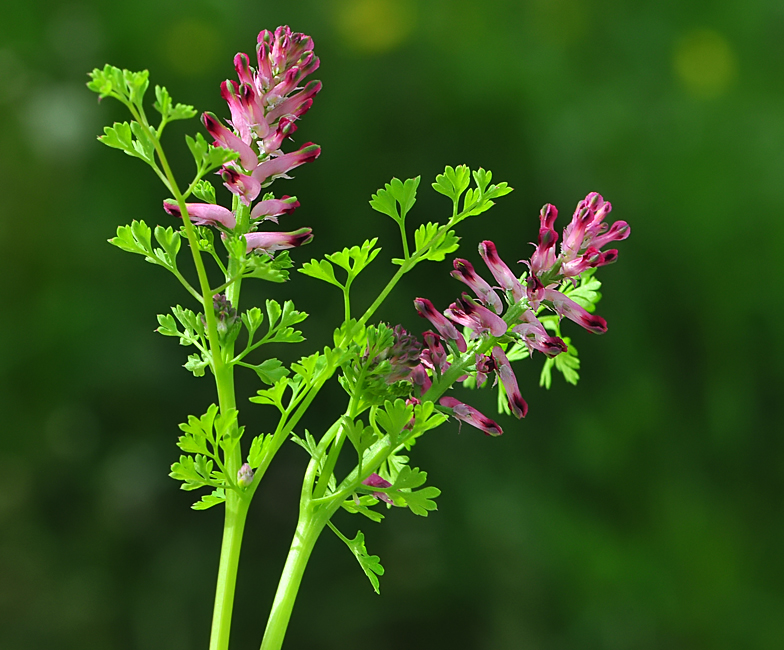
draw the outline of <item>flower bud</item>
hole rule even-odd
[[[254,477],[254,472],[248,463],[244,463],[239,470],[237,474],[237,481],[238,485],[242,488],[246,488],[251,485]]]

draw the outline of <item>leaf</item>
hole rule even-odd
[[[245,259],[246,266],[242,277],[252,277],[275,283],[283,283],[289,279],[289,274],[286,269],[291,268],[293,264],[290,258],[288,251],[284,251],[272,258],[263,253],[250,255]]]
[[[413,415],[413,405],[407,405],[403,399],[398,399],[393,403],[389,400],[385,401],[383,409],[379,409],[376,415],[376,421],[389,436],[393,443],[411,420]]]
[[[132,143],[133,139],[130,124],[126,122],[119,123],[115,122],[112,127],[108,126],[104,127],[104,135],[98,137],[99,141],[110,147],[120,149],[132,155],[136,155],[132,147]]]
[[[453,252],[459,248],[459,239],[453,230],[449,230],[442,233],[438,234],[441,224],[429,222],[426,224],[422,224],[415,232],[415,251],[418,252],[425,250],[429,245],[429,250],[422,255],[421,259],[436,261],[443,261],[446,255]]]
[[[259,404],[266,404],[275,406],[282,412],[286,411],[282,404],[283,395],[291,380],[284,377],[276,382],[271,388],[258,390],[256,396],[249,398],[249,401]]]
[[[197,112],[192,106],[179,103],[174,106],[170,96],[166,88],[156,85],[155,90],[156,101],[153,106],[163,117],[165,121],[170,121],[193,118]]]
[[[110,243],[125,251],[144,255],[150,257],[154,255],[152,248],[151,237],[152,232],[149,226],[143,221],[138,221],[134,220],[130,225],[120,226],[117,229],[117,236],[109,240]],[[157,260],[151,259],[154,263]]]
[[[470,183],[470,169],[465,165],[460,165],[455,168],[450,166],[446,166],[444,173],[436,176],[436,182],[431,185],[436,191],[450,198],[455,204]]]
[[[165,336],[182,336],[182,333],[177,328],[175,318],[170,314],[166,314],[164,315],[157,315],[157,319],[159,323],[159,327],[155,330],[159,333]]]
[[[162,226],[156,226],[154,233],[155,238],[164,250],[155,249],[155,256],[166,266],[171,269],[176,269],[176,258],[180,248],[181,242],[181,237],[178,231],[174,231],[172,227],[163,228]]]
[[[405,501],[405,505],[416,515],[426,517],[430,511],[437,511],[437,504],[432,500],[438,497],[441,493],[440,489],[430,486],[423,489],[409,493],[403,493],[403,497]]]
[[[370,495],[365,495],[358,498],[359,503],[353,499],[345,500],[341,505],[346,511],[352,514],[360,514],[377,523],[381,522],[384,518],[384,515],[374,510],[368,506],[378,504],[378,499]]]
[[[247,462],[254,471],[258,468],[271,447],[274,437],[270,434],[261,434],[253,439],[248,455]]]
[[[269,327],[267,337],[267,342],[290,343],[296,343],[304,340],[301,331],[295,329],[291,326],[303,321],[308,317],[308,313],[297,311],[294,307],[293,302],[289,300],[285,301],[281,309],[279,302],[272,300],[267,300],[267,308]]]
[[[547,389],[551,388],[552,380],[552,368],[554,367],[563,374],[565,380],[571,384],[576,385],[579,379],[579,375],[578,370],[580,366],[580,362],[577,350],[568,337],[562,337],[567,346],[567,350],[552,358],[547,358],[541,372],[539,384]]]
[[[343,289],[343,285],[335,278],[334,269],[328,260],[318,260],[313,259],[309,262],[305,262],[298,271],[306,275],[326,282]]]
[[[184,366],[185,368],[193,373],[195,377],[202,377],[205,373],[205,369],[210,363],[199,354],[192,354],[188,356],[188,360]]]
[[[402,489],[412,489],[421,486],[426,482],[427,477],[427,473],[419,470],[420,469],[412,469],[409,465],[404,465],[400,470],[398,475],[390,489],[393,490],[398,491]]]
[[[208,485],[212,484],[211,474],[213,463],[202,455],[197,454],[195,457],[184,455],[180,456],[179,462],[172,464],[169,476],[177,480],[183,481],[181,489],[189,491]]]
[[[257,307],[252,307],[252,308],[241,314],[241,319],[249,333],[249,336],[251,339],[262,323],[264,317],[262,311]]]
[[[193,194],[201,200],[207,203],[215,204],[216,200],[215,187],[208,181],[203,179],[196,182],[193,189]]]
[[[214,506],[225,502],[225,488],[216,488],[211,494],[202,496],[200,500],[194,503],[191,507],[195,510],[205,510]]]
[[[396,178],[392,179],[390,183],[385,184],[385,188],[372,195],[370,204],[373,209],[392,218],[399,223],[403,222],[407,214],[413,206],[416,200],[416,194],[420,181],[420,176],[402,182]]]
[[[283,366],[282,362],[274,357],[266,360],[260,364],[251,367],[256,373],[261,381],[266,384],[272,385],[289,374],[289,370]]]
[[[384,567],[381,565],[379,556],[373,555],[368,555],[364,539],[364,534],[359,530],[354,539],[350,540],[344,538],[349,548],[355,556],[361,566],[363,571],[370,581],[376,593],[380,593],[378,576],[384,575]]]
[[[599,290],[601,286],[601,281],[594,276],[596,269],[592,268],[585,271],[581,274],[579,284],[575,285],[570,281],[565,282],[561,287],[561,291],[571,299],[576,302],[590,313],[594,312],[596,308],[596,304],[600,301],[602,295]]]
[[[345,248],[341,251],[326,255],[328,260],[346,270],[348,275],[347,284],[353,280],[357,275],[373,261],[381,249],[379,248],[374,248],[377,238],[370,240],[366,240],[361,247],[355,246],[349,248]]]
[[[154,166],[154,144],[147,129],[137,122],[132,121],[130,125],[132,133],[136,138],[132,143],[133,148],[137,156],[149,164]]]

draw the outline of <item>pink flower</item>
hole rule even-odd
[[[453,265],[455,270],[451,272],[451,276],[461,281],[471,288],[480,300],[499,314],[503,311],[503,305],[500,299],[491,286],[475,272],[474,268],[470,262],[464,259],[458,258],[453,261]]]
[[[250,233],[244,235],[247,243],[247,252],[254,250],[261,250],[266,253],[271,254],[280,250],[295,248],[308,243],[313,239],[312,228],[302,228],[298,230],[290,232],[272,232],[266,231]]]
[[[300,204],[295,197],[285,195],[280,199],[272,199],[261,201],[255,205],[250,214],[252,219],[259,219],[270,220],[276,223],[278,222],[277,217],[284,214],[288,214],[294,211]]]
[[[512,328],[512,332],[519,334],[531,354],[536,349],[551,358],[567,350],[567,347],[563,340],[558,337],[549,335],[532,310],[527,310],[520,319],[523,323]]]
[[[420,396],[424,395],[429,390],[432,385],[432,381],[427,373],[425,366],[420,363],[412,369],[408,379],[412,382],[413,385],[420,388]]]
[[[497,368],[497,373],[502,383],[507,396],[509,406],[514,415],[519,419],[525,417],[528,410],[528,406],[524,399],[522,398],[515,375],[507,358],[501,347],[495,346],[492,352],[492,356]]]
[[[215,115],[206,111],[202,116],[202,120],[207,130],[214,139],[214,145],[224,147],[239,153],[239,159],[243,168],[248,171],[253,171],[258,164],[258,156],[249,144],[245,143],[242,139],[223,126]]]
[[[601,335],[607,331],[607,324],[604,319],[594,314],[591,314],[578,304],[557,290],[551,289],[545,289],[544,294],[544,299],[551,302],[556,312],[561,316],[569,319],[588,330]]]
[[[388,481],[384,479],[379,475],[375,473],[371,473],[366,479],[362,481],[362,484],[369,487],[384,488],[389,488],[392,484]],[[373,496],[389,504],[393,504],[393,501],[386,493],[382,492],[374,491]]]
[[[532,274],[538,275],[549,270],[555,263],[556,259],[555,246],[558,239],[558,233],[554,230],[553,225],[557,217],[557,209],[552,204],[546,204],[542,209],[540,213],[540,226],[538,244],[534,253],[531,258],[529,265]]]
[[[224,181],[224,186],[234,194],[239,196],[244,205],[248,206],[259,196],[261,189],[261,184],[256,179],[249,175],[244,174],[238,171],[233,167],[224,166],[219,172],[220,176]]]
[[[444,339],[454,340],[460,352],[465,352],[467,349],[467,345],[463,336],[445,316],[437,311],[432,303],[428,299],[422,298],[416,298],[414,301],[415,308],[422,317],[427,318]]]
[[[452,414],[455,418],[483,431],[488,435],[495,436],[501,435],[503,432],[500,426],[492,420],[485,416],[475,408],[463,403],[453,397],[445,396],[439,400],[439,404],[447,408],[452,410]]]
[[[191,223],[198,225],[204,225],[213,226],[220,225],[228,229],[233,229],[236,225],[236,220],[233,213],[227,209],[221,206],[207,203],[187,203],[186,206]],[[164,210],[169,214],[177,217],[182,218],[181,212],[177,203],[171,200],[165,200],[163,203]]]
[[[477,334],[489,333],[495,337],[503,336],[507,330],[507,324],[501,317],[481,305],[474,303],[467,293],[463,293],[461,299],[452,304],[444,312],[448,318],[472,330]]]
[[[514,302],[520,301],[524,296],[524,289],[515,275],[503,261],[498,254],[495,245],[492,241],[487,240],[480,243],[479,248],[479,252],[482,258],[485,262],[494,278],[505,291],[511,292]]]
[[[441,344],[440,338],[432,331],[427,331],[422,334],[426,347],[420,354],[420,360],[423,365],[432,370],[442,373],[448,365],[446,360],[447,354],[444,348]]]
[[[269,184],[277,177],[285,176],[288,171],[308,162],[315,160],[321,154],[321,147],[312,143],[305,143],[298,151],[285,154],[270,159],[261,163],[253,170],[252,177],[264,187]]]

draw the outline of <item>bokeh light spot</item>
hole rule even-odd
[[[737,75],[737,58],[731,46],[723,36],[714,30],[706,29],[696,29],[683,36],[676,45],[673,57],[673,64],[676,75],[690,94],[696,97],[707,99],[718,97],[727,91]]]
[[[414,4],[406,0],[337,0],[334,14],[337,30],[348,48],[365,53],[374,54],[389,51],[401,45],[411,33],[416,22],[416,9]]]
[[[163,43],[163,53],[164,57],[173,70],[185,77],[198,77],[209,71],[217,64],[220,51],[220,38],[216,29],[207,23],[196,20],[187,19],[174,24],[164,36]]]

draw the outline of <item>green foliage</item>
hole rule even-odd
[[[221,459],[221,455],[231,454],[244,432],[244,427],[237,427],[238,410],[232,409],[220,414],[217,406],[213,403],[201,417],[189,416],[188,422],[179,425],[184,434],[179,437],[177,444],[181,450],[191,455],[181,455],[178,463],[172,464],[170,476],[183,482],[181,489],[190,491],[204,487],[214,488],[212,493],[203,497],[191,507],[198,510],[206,509],[224,501],[226,488],[238,489],[232,477],[225,476]]]
[[[561,292],[591,313],[595,311],[596,305],[600,300],[602,295],[599,290],[601,286],[600,280],[595,277],[596,268],[585,270],[580,276],[579,281],[576,285],[571,280],[566,280],[560,288]]]
[[[455,168],[447,165],[443,174],[436,175],[436,181],[431,185],[435,190],[451,199],[455,205],[458,203],[460,197],[470,184],[470,169],[465,165],[460,165]]]
[[[217,147],[209,144],[201,134],[197,133],[195,138],[186,134],[186,142],[196,164],[198,178],[230,161],[237,159],[240,155],[236,152],[222,147]]]
[[[421,225],[415,232],[415,253],[421,253],[420,259],[439,262],[444,260],[446,255],[456,251],[459,247],[459,237],[457,237],[454,230],[444,230],[439,223],[429,222]],[[400,263],[400,260],[393,260],[394,263]]]
[[[420,181],[420,176],[402,182],[394,177],[391,182],[386,184],[384,189],[379,189],[377,193],[372,195],[370,204],[373,209],[383,214],[387,215],[400,224],[404,222],[406,216],[416,201],[416,194]]]
[[[148,262],[159,265],[172,272],[177,272],[176,258],[180,248],[180,236],[179,231],[175,231],[170,227],[156,226],[154,233],[156,241],[160,244],[162,248],[154,248],[151,241],[152,229],[143,221],[134,221],[129,225],[117,227],[117,236],[107,241],[125,251],[137,254],[143,255]]]
[[[371,495],[367,495],[359,496],[355,495],[352,499],[345,500],[341,505],[343,509],[352,514],[360,514],[377,523],[381,522],[384,518],[384,515],[370,508],[378,503],[378,499]]]
[[[402,464],[390,488],[366,488],[375,491],[383,491],[392,499],[395,505],[407,507],[415,514],[419,516],[428,516],[428,512],[437,510],[437,506],[434,500],[442,493],[437,487],[429,486],[418,490],[414,490],[426,483],[427,473]]]
[[[189,119],[195,116],[197,113],[196,109],[192,106],[179,103],[173,104],[171,97],[166,88],[156,85],[155,90],[156,101],[153,106],[162,116],[163,123],[176,120]]]
[[[321,280],[345,290],[350,286],[353,281],[377,256],[382,248],[374,248],[378,238],[364,241],[362,246],[354,246],[350,248],[345,248],[341,251],[325,255],[326,259],[318,261],[314,259],[303,264],[299,271],[304,274]],[[345,284],[336,279],[333,264],[343,268],[347,274]]]
[[[254,471],[260,466],[267,454],[269,453],[273,446],[274,436],[270,434],[261,434],[254,438],[251,444],[247,458],[247,462]]]
[[[269,385],[273,385],[281,379],[285,377],[289,374],[289,370],[283,366],[282,362],[275,358],[270,358],[257,365],[250,366],[256,373],[262,382]]]
[[[378,576],[384,575],[384,569],[380,562],[380,558],[375,555],[369,555],[365,546],[364,535],[361,531],[358,531],[354,539],[350,540],[339,532],[337,528],[329,521],[330,527],[340,539],[344,541],[358,561],[363,571],[370,581],[373,588],[376,593],[380,593]]]
[[[282,308],[278,302],[269,298],[266,302],[266,309],[268,317],[268,332],[265,338],[267,343],[297,343],[304,340],[301,331],[295,330],[292,326],[303,321],[308,317],[308,313],[297,311],[294,307],[293,302],[289,300],[285,301]]]
[[[398,438],[405,428],[410,422],[413,416],[414,407],[401,399],[398,399],[393,402],[389,400],[385,401],[383,408],[379,409],[376,414],[375,419],[376,423],[380,426],[389,437],[393,446],[396,445]]]
[[[127,105],[141,106],[144,95],[149,85],[149,71],[132,72],[128,70],[123,70],[107,64],[103,69],[94,69],[89,75],[92,79],[86,86],[91,90],[98,93],[101,98],[112,97]]]
[[[193,189],[193,194],[199,199],[207,203],[216,204],[216,195],[214,186],[208,181],[203,179],[195,182]]]
[[[275,283],[283,283],[289,279],[289,273],[287,269],[292,268],[293,264],[288,251],[281,251],[274,258],[262,253],[258,253],[250,255],[245,258],[245,269],[242,276],[256,278]]]

